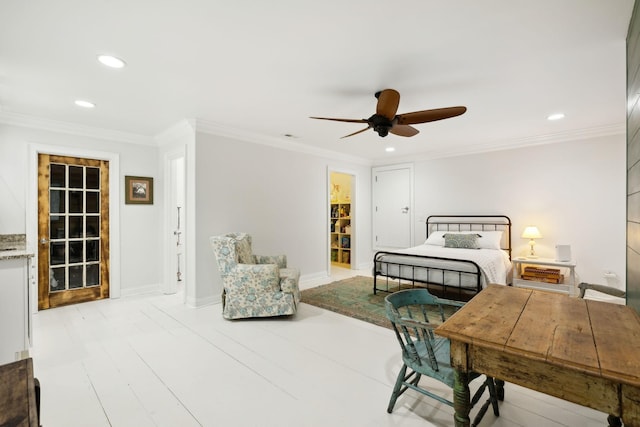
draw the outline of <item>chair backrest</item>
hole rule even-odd
[[[593,299],[624,305],[626,304],[626,291],[608,286],[605,285],[593,284],[583,282],[579,284],[579,298]],[[595,291],[595,293],[586,294],[587,291]]]
[[[219,269],[222,275],[227,274],[234,269],[237,264],[254,264],[251,246],[251,236],[246,233],[230,233],[225,235],[210,237],[210,242],[218,264]]]
[[[403,352],[403,357],[413,365],[418,366],[428,362],[432,370],[439,370],[436,355],[438,340],[442,341],[447,339],[436,337],[433,330],[442,323],[465,303],[456,301],[439,298],[429,293],[425,288],[398,291],[389,295],[385,298],[385,311],[392,325]],[[426,350],[428,357],[421,357]]]

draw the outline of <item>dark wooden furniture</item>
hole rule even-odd
[[[34,377],[32,359],[28,358],[0,366],[0,426],[39,427],[39,399],[40,391],[38,381]]]
[[[620,417],[626,426],[640,426],[640,317],[631,307],[597,301],[574,298],[564,295],[540,290],[490,285],[435,330],[436,334],[450,339],[452,364],[456,370],[456,382],[454,386],[455,426],[469,426],[469,401],[468,372],[481,373],[610,414],[609,421],[611,426],[619,425]]]
[[[402,289],[400,284],[425,287],[438,296],[465,301],[470,299],[483,289],[483,272],[476,262],[462,258],[452,258],[410,254],[399,251],[378,251],[374,256],[373,275],[374,279],[373,288],[374,294],[378,291],[390,292]],[[428,239],[431,233],[441,231],[461,232],[502,231],[501,249],[506,252],[511,260],[511,221],[509,217],[504,215],[430,215],[426,221],[426,235]]]

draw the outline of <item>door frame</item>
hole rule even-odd
[[[375,182],[377,172],[395,170],[408,169],[410,174],[410,205],[409,217],[410,225],[410,247],[414,247],[415,237],[415,208],[414,185],[415,180],[414,173],[414,163],[403,163],[401,164],[397,164],[373,167],[371,175],[372,201],[371,211],[372,213],[372,245],[374,250],[383,250],[389,248],[379,247],[376,241],[377,231],[377,223],[375,211],[376,208],[377,198]]]
[[[174,228],[172,219],[175,218],[174,204],[172,203],[175,199],[175,185],[176,177],[172,170],[172,163],[181,158],[184,159],[183,182],[186,187],[186,172],[187,168],[186,161],[186,146],[180,146],[165,153],[164,158],[165,193],[164,222],[164,237],[163,241],[165,266],[163,275],[163,279],[161,287],[164,294],[173,294],[177,292],[176,274],[177,264],[175,249],[175,238],[173,235]],[[185,202],[184,209],[181,238],[183,247],[184,267],[182,274],[183,280],[186,284],[187,273],[186,271],[187,223],[187,207]],[[184,189],[184,196],[186,202],[186,188]],[[186,301],[186,290],[184,296]]]
[[[357,216],[357,192],[359,177],[357,172],[339,167],[327,166],[326,181],[326,197],[325,212],[326,226],[325,230],[326,244],[326,267],[327,275],[331,275],[331,222],[329,213],[331,209],[331,173],[338,173],[352,176],[351,201],[351,238],[350,242],[351,250],[351,269],[357,269],[358,264],[357,243],[357,231],[359,226]]]
[[[120,259],[120,186],[120,169],[118,153],[90,150],[74,147],[32,143],[28,145],[28,177],[26,201],[26,238],[27,250],[35,254],[30,268],[29,277],[29,302],[32,313],[36,313],[38,309],[38,194],[38,154],[45,154],[105,160],[109,161],[109,220],[110,224],[109,233],[110,248],[109,255],[109,265],[110,281],[109,298],[119,298],[121,294]]]

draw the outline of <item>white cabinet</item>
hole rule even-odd
[[[30,327],[28,301],[28,256],[17,256],[0,258],[0,364],[10,363],[28,356],[29,344],[29,331]]]
[[[556,292],[565,293],[571,296],[577,295],[575,269],[576,261],[557,261],[552,259],[538,258],[533,259],[529,258],[515,258],[512,260],[513,266],[513,286],[526,288],[539,289]],[[532,273],[528,275],[527,268],[531,268]],[[560,277],[559,281],[556,277]]]

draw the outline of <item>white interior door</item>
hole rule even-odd
[[[413,246],[413,165],[398,165],[383,167],[373,168],[372,180],[373,198],[373,215],[374,249],[399,249]]]

